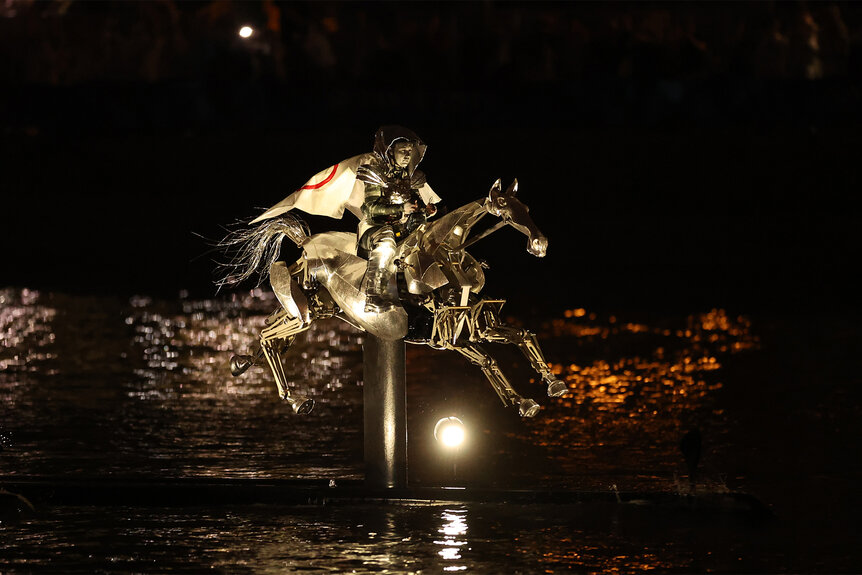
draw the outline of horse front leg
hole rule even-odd
[[[558,379],[550,369],[545,359],[536,337],[532,332],[503,325],[496,325],[486,329],[482,334],[484,340],[497,343],[511,343],[516,345],[530,363],[531,367],[539,374],[547,385],[547,392],[549,397],[559,397],[568,392],[568,387],[565,382]]]
[[[534,400],[520,396],[513,388],[505,376],[499,368],[495,359],[477,345],[468,344],[464,346],[449,346],[449,349],[453,349],[459,353],[481,369],[494,390],[505,406],[518,406],[520,417],[534,417],[538,412],[540,407]]]
[[[297,334],[308,329],[312,323],[285,317],[262,330],[260,337],[260,349],[268,364],[275,380],[280,397],[289,403],[294,411],[299,414],[308,414],[313,408],[314,400],[303,396],[291,396],[288,386],[287,380],[282,361],[282,355],[287,350],[294,340]]]

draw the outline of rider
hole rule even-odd
[[[387,289],[392,273],[392,267],[397,243],[438,211],[436,204],[441,200],[427,184],[425,174],[416,168],[425,154],[426,146],[414,132],[399,126],[385,126],[378,129],[375,135],[373,154],[369,161],[359,166],[355,176],[365,184],[364,199],[361,209],[363,216],[359,225],[358,255],[368,258],[367,270],[362,283],[362,289],[366,294],[365,312],[380,312],[397,304],[389,297]]]

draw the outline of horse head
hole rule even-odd
[[[502,192],[501,181],[499,178],[492,186],[483,206],[487,212],[502,219],[503,223],[512,226],[528,237],[527,252],[537,257],[545,257],[549,240],[542,234],[529,215],[529,208],[515,197],[519,186],[516,178],[506,191]]]

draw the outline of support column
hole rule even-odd
[[[363,345],[364,363],[364,442],[365,482],[368,487],[379,488],[403,488],[407,486],[407,437],[406,414],[406,345],[403,339],[392,341],[382,340],[366,332]]]

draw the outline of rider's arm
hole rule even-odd
[[[420,200],[417,206],[422,209],[427,217],[445,214],[445,209],[441,210],[442,206],[440,198],[436,195],[428,184],[426,176],[422,171],[416,170],[412,176],[411,181],[411,187],[416,195]]]
[[[402,216],[404,212],[404,206],[400,204],[393,204],[384,197],[383,188],[379,186],[371,184],[366,184],[365,189],[365,197],[364,202],[361,208],[365,217],[375,223],[383,224],[399,220]]]

